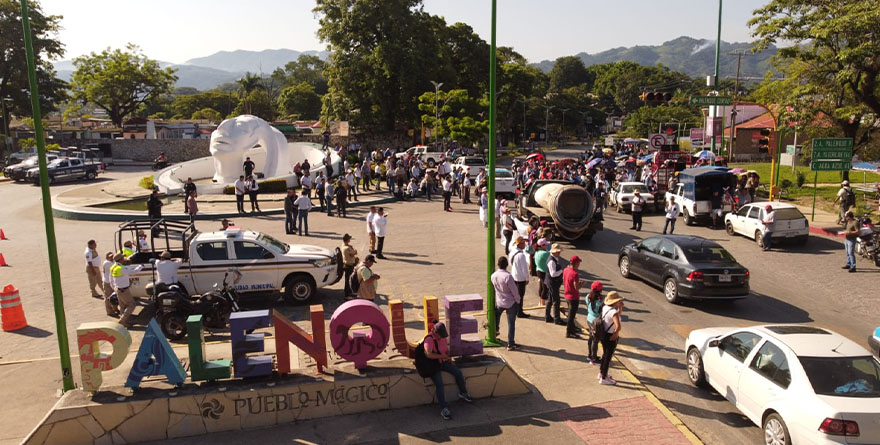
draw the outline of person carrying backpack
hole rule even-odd
[[[596,365],[600,364],[600,359],[598,355],[598,348],[600,341],[597,335],[594,325],[595,320],[600,319],[603,306],[602,297],[602,284],[598,281],[594,281],[591,286],[591,290],[587,297],[587,313],[588,329],[590,336],[588,340],[588,351],[587,358],[591,365]]]
[[[445,420],[451,419],[451,413],[446,402],[444,386],[442,379],[442,371],[449,373],[454,377],[459,390],[458,395],[459,399],[469,403],[473,401],[467,390],[465,381],[459,368],[452,363],[448,353],[448,332],[444,323],[433,320],[430,333],[424,337],[415,350],[415,365],[419,375],[425,378],[431,378],[436,388],[436,396],[441,409],[440,415]]]
[[[853,206],[855,206],[856,197],[848,181],[844,180],[841,184],[841,188],[838,192],[834,201],[834,205],[839,203],[839,218],[837,222],[839,224],[844,224],[846,219],[845,216],[847,211]]]

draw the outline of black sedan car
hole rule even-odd
[[[718,244],[702,237],[679,235],[660,235],[635,243],[624,246],[619,253],[618,264],[622,276],[626,278],[637,276],[649,283],[662,287],[666,299],[671,303],[676,303],[683,299],[738,299],[747,297],[749,293],[749,270],[735,261],[732,255]]]

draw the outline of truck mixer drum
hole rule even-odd
[[[576,239],[586,231],[589,225],[595,209],[594,198],[581,186],[552,183],[543,186],[535,192],[535,202],[544,209],[550,213],[557,230],[563,238],[571,240]]]

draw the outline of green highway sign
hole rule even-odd
[[[689,100],[689,105],[704,106],[728,106],[732,104],[732,97],[710,96],[691,96]]]
[[[852,163],[848,160],[844,161],[840,160],[813,160],[811,163],[811,171],[847,171],[851,169]]]
[[[817,160],[849,160],[853,157],[851,149],[837,149],[815,150],[814,148],[812,159]]]
[[[813,151],[828,150],[852,150],[853,146],[853,140],[850,138],[818,138],[813,140]]]

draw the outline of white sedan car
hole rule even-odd
[[[763,429],[765,443],[776,445],[801,444],[880,444],[880,362],[861,346],[834,332],[807,325],[767,325],[748,328],[713,328],[694,330],[688,336],[685,346],[688,376],[697,387],[709,385],[732,403],[748,418]]]
[[[467,175],[472,178],[476,177],[479,173],[480,169],[487,169],[486,161],[482,157],[476,156],[462,156],[464,157],[459,157],[450,165],[454,168],[462,168]]]
[[[809,240],[809,224],[807,218],[794,206],[786,203],[776,202],[757,202],[744,205],[737,212],[725,214],[725,226],[728,234],[732,236],[738,234],[754,239],[762,247],[762,221],[766,213],[765,206],[770,205],[775,212],[775,222],[771,228],[774,244],[784,240],[791,240],[802,246]]]
[[[618,214],[627,211],[631,211],[631,203],[634,196],[634,192],[638,190],[642,198],[647,202],[643,207],[643,211],[649,211],[654,209],[654,197],[646,185],[640,182],[621,182],[612,187],[609,197],[612,206],[616,206]]]

